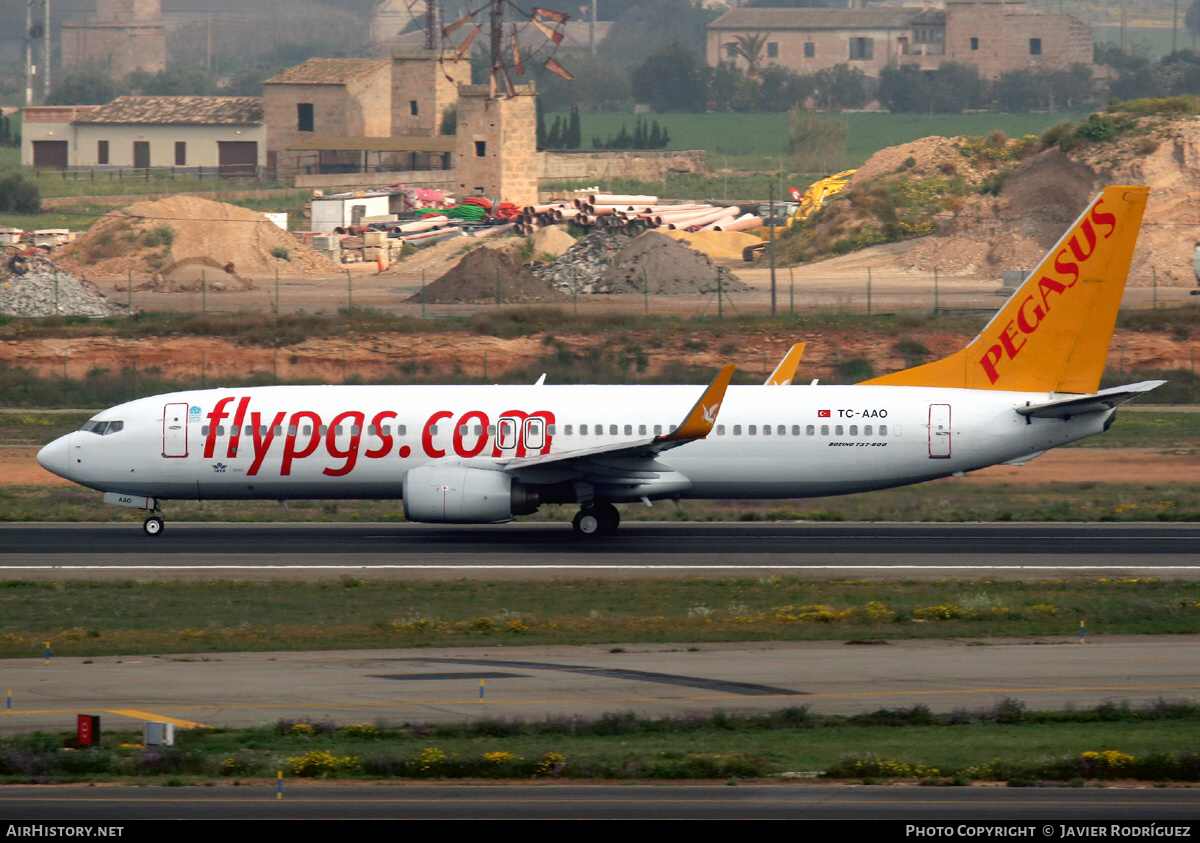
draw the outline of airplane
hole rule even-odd
[[[981,332],[963,349],[945,358],[852,385],[791,384],[803,347],[797,344],[763,386],[730,385],[735,367],[725,365],[699,395],[693,386],[599,385],[532,385],[415,386],[411,385],[273,386],[190,390],[134,400],[100,412],[82,427],[44,446],[36,457],[44,469],[104,494],[104,501],[148,511],[143,530],[152,537],[163,533],[162,504],[170,500],[400,498],[410,521],[437,523],[500,523],[534,512],[543,504],[577,504],[572,528],[578,536],[606,536],[616,531],[621,517],[615,504],[685,499],[780,499],[846,494],[912,484],[1001,464],[1020,464],[1054,447],[1101,433],[1112,424],[1117,406],[1164,383],[1152,381],[1099,390],[1099,384],[1147,199],[1148,187],[1112,186],[1102,190]]]

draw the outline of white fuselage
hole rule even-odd
[[[39,457],[47,468],[83,485],[104,491],[163,499],[242,499],[399,498],[406,472],[436,460],[494,467],[501,461],[642,440],[671,431],[697,398],[695,386],[293,386],[187,391],[133,401],[102,412],[94,420],[123,422],[115,433],[73,432],[50,444]],[[611,501],[646,498],[792,498],[842,494],[903,485],[1017,460],[1103,431],[1112,411],[1062,419],[1025,418],[1015,408],[1050,400],[1050,395],[965,389],[859,386],[730,386],[709,437],[657,454],[659,474],[634,492],[610,494]],[[515,476],[539,483],[570,482],[571,470],[551,468],[513,471]]]

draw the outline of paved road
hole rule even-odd
[[[0,673],[12,695],[12,708],[0,717],[4,731],[73,730],[76,713],[99,713],[106,728],[139,729],[144,720],[175,720],[181,725],[243,727],[287,719],[329,719],[338,722],[454,722],[481,717],[598,716],[607,712],[633,710],[645,716],[673,716],[714,709],[768,711],[802,704],[818,712],[845,714],[924,704],[934,711],[983,710],[1013,697],[1038,710],[1125,700],[1135,704],[1200,696],[1200,652],[1192,636],[1094,636],[1084,645],[1065,630],[1063,635],[1014,640],[967,640],[897,639],[883,643],[798,641],[680,644],[427,648],[313,652],[228,653],[70,658],[0,660]]]
[[[1184,826],[1192,832],[1200,813],[1200,792],[1194,789],[1114,788],[974,788],[790,786],[632,786],[628,785],[540,786],[308,786],[288,783],[280,800],[272,786],[159,788],[9,787],[0,790],[0,818],[7,823],[15,819],[51,821],[56,827],[80,820],[106,821],[112,826],[124,826],[122,838],[129,839],[140,832],[163,833],[158,827],[140,829],[130,818],[193,819],[523,819],[865,819],[898,821],[870,826],[872,840],[914,837],[899,820],[953,822],[946,837],[990,838],[996,831],[983,824],[1006,820],[1026,823],[1024,830],[1010,835],[1049,842],[1066,836],[1059,822],[1084,823],[1093,830],[1103,826],[1106,836],[1148,838]],[[1113,822],[1135,823],[1115,832]],[[21,835],[20,824],[9,835]]]
[[[0,529],[0,575],[47,576],[185,576],[200,572],[228,571],[257,576],[307,571],[315,575],[356,570],[383,576],[500,576],[678,574],[682,571],[791,571],[804,574],[845,576],[848,571],[876,576],[962,575],[1026,577],[1062,573],[1200,576],[1200,525],[1112,524],[982,524],[626,523],[614,537],[591,541],[575,539],[566,524],[526,523],[495,526],[436,526],[409,524],[220,524],[169,523],[163,536],[147,538],[136,523],[3,525]]]

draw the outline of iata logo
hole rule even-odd
[[[1054,297],[1063,295],[1078,283],[1084,268],[1096,251],[1099,239],[1109,239],[1117,228],[1116,214],[1100,211],[1101,197],[1072,233],[1067,244],[1053,256],[1051,272],[1043,271],[1037,281],[1037,292],[1026,295],[1017,306],[1016,315],[1001,327],[997,341],[990,346],[978,362],[992,385],[1001,377],[998,367],[1003,359],[1013,360],[1026,347],[1029,337],[1036,334],[1058,300]],[[1098,238],[1097,228],[1107,228]],[[1044,267],[1052,260],[1047,257]]]

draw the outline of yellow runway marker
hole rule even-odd
[[[130,709],[107,709],[106,712],[136,719],[169,723],[179,728],[211,728],[205,724],[173,718],[149,712]]]

